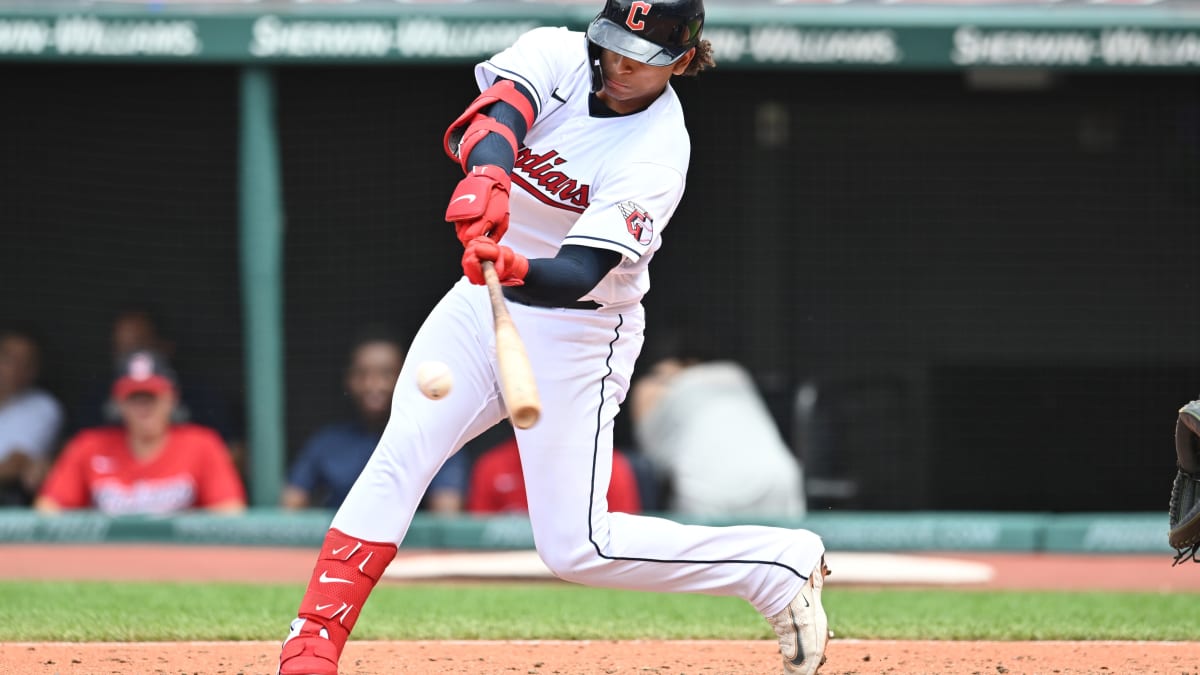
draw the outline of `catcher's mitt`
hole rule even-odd
[[[1178,464],[1178,469],[1172,490],[1169,511],[1169,545],[1177,551],[1173,566],[1186,561],[1200,562],[1198,555],[1200,551],[1200,399],[1187,404],[1180,409],[1176,427],[1175,440]]]

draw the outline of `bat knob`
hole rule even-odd
[[[538,421],[540,417],[540,413],[538,409],[531,406],[519,409],[511,413],[511,418],[513,425],[520,429],[528,429],[535,425]]]

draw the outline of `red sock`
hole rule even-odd
[[[397,545],[390,543],[370,542],[351,537],[332,527],[327,534],[298,613],[299,617],[308,620],[303,633],[317,633],[322,626],[326,629],[330,640],[340,654],[368,596],[386,568],[396,555]]]

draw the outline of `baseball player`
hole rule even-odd
[[[648,265],[682,196],[691,149],[681,106],[668,80],[713,66],[710,44],[702,39],[703,0],[609,0],[584,34],[560,28],[537,28],[474,70],[481,93],[445,133],[446,152],[466,173],[451,196],[446,213],[465,249],[461,260],[465,275],[434,308],[415,337],[395,389],[391,419],[376,450],[333,519],[281,655],[280,675],[336,675],[339,657],[365,601],[402,542],[424,490],[443,462],[467,441],[507,416],[498,381],[492,316],[480,261],[493,261],[529,355],[544,405],[536,426],[517,431],[534,537],[540,558],[559,578],[592,586],[739,596],[763,613],[779,636],[785,673],[816,673],[823,660],[829,630],[820,597],[825,573],[822,541],[812,532],[753,526],[719,528],[681,525],[664,519],[609,512],[606,497],[612,465],[612,429],[644,339],[642,297],[649,287]],[[441,360],[455,371],[455,391],[440,401],[424,399],[415,382],[419,363]]]

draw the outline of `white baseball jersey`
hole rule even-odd
[[[585,34],[561,28],[537,28],[523,35],[512,47],[475,67],[479,89],[485,90],[501,77],[523,84],[535,97],[536,119],[527,134],[512,171],[513,187],[510,200],[510,228],[502,242],[528,258],[553,258],[561,245],[567,244],[614,250],[625,257],[586,297],[614,310],[637,304],[649,288],[648,263],[662,242],[662,232],[682,197],[691,149],[680,102],[670,86],[649,108],[636,114],[613,117],[592,117],[588,114],[592,80]]]

